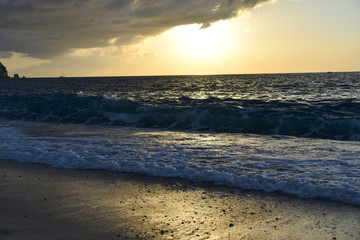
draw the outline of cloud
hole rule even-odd
[[[79,48],[88,48],[105,47],[114,44],[119,46],[138,42],[147,37],[157,35],[175,26],[196,23],[206,27],[217,21],[236,17],[239,11],[250,9],[268,0],[141,0],[23,0],[0,0],[0,52],[20,52],[32,57],[47,58],[67,53]]]
[[[14,55],[13,54],[12,52],[4,52],[0,51],[0,58],[10,58]]]

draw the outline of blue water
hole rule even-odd
[[[321,197],[345,203],[360,204],[360,73],[349,73],[278,74],[252,75],[177,76],[43,79],[0,79],[0,157],[27,162],[41,162],[57,167],[67,168],[104,169],[112,171],[140,173],[153,176],[178,177],[248,189],[283,192],[311,198]]]

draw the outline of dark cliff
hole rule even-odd
[[[6,68],[0,61],[0,78],[8,78],[8,73]]]

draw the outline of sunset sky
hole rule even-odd
[[[30,77],[58,77],[63,71],[65,76],[110,76],[133,75],[222,74],[261,73],[343,71],[360,71],[360,0],[167,0],[60,0],[56,1],[42,0],[0,0],[0,60],[7,68],[10,76],[16,73]]]

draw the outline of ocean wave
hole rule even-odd
[[[287,101],[289,102],[252,100],[239,100],[230,98],[222,99],[213,97],[202,99],[194,99],[184,96],[172,101],[152,103],[112,97],[96,96],[88,96],[82,93],[76,94],[65,94],[55,93],[53,94],[35,94],[0,96],[0,117],[8,119],[84,124],[126,126],[149,128],[161,128],[171,130],[179,130],[202,131],[248,133],[274,135],[283,135],[344,140],[360,140],[360,105],[356,100],[349,99],[334,101],[306,102]]]
[[[178,177],[198,181],[202,181],[246,189],[288,193],[305,198],[324,198],[341,202],[360,205],[359,152],[358,143],[317,139],[279,138],[235,134],[168,132],[122,128],[63,124],[32,123],[20,122],[10,123],[0,123],[0,151],[2,158],[11,159],[21,162],[37,162],[60,168],[85,169],[98,169],[116,172],[122,172],[142,174],[159,177]]]

